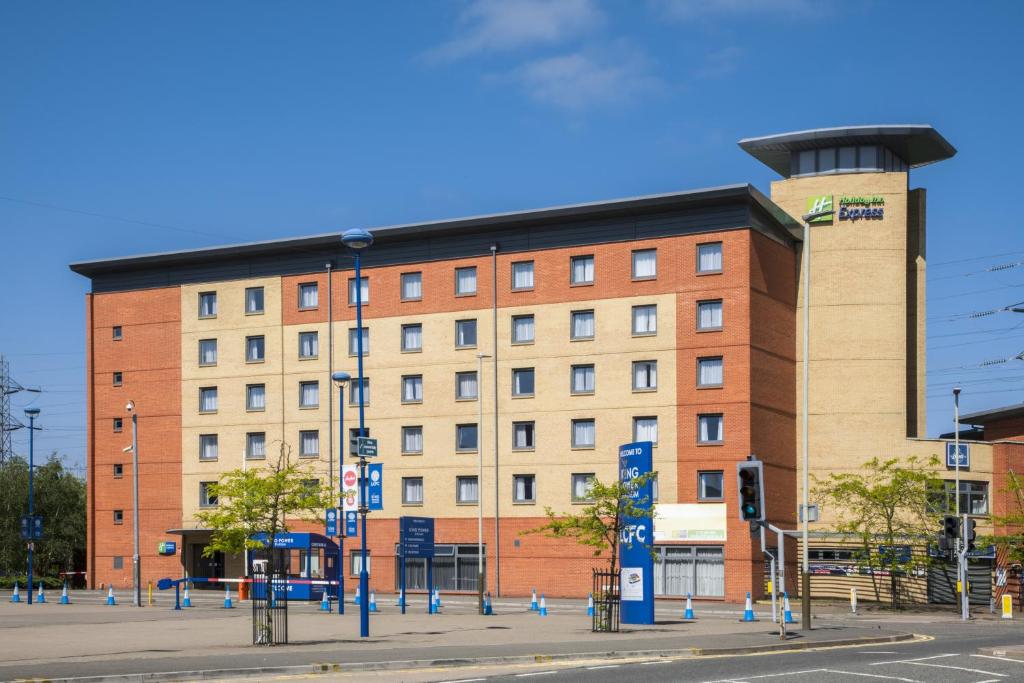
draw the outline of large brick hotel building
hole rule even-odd
[[[380,591],[394,589],[398,516],[417,513],[437,518],[444,588],[475,590],[478,500],[483,504],[487,586],[518,595],[538,586],[550,595],[585,595],[595,558],[573,544],[520,533],[541,523],[546,506],[563,512],[585,503],[588,478],[613,479],[618,445],[635,439],[653,439],[658,496],[656,593],[735,599],[763,584],[759,541],[735,515],[735,464],[752,453],[765,462],[769,518],[781,527],[795,528],[799,486],[802,215],[812,199],[834,201],[837,217],[813,229],[810,448],[814,474],[854,467],[874,455],[939,451],[924,434],[924,191],[909,189],[910,168],[951,157],[954,149],[929,126],[884,126],[819,130],[743,140],[740,146],[782,175],[768,198],[749,184],[478,217],[372,229],[376,242],[363,255],[368,427],[379,440],[384,472],[384,510],[370,516],[371,584]],[[130,585],[132,545],[128,399],[138,406],[143,580],[179,574],[239,576],[242,558],[201,558],[209,534],[193,518],[199,508],[212,504],[205,487],[227,469],[259,466],[284,443],[324,481],[337,483],[339,439],[333,370],[356,371],[353,261],[338,234],[72,264],[93,283],[87,302],[89,519],[88,567],[91,584]],[[991,481],[993,445],[978,445],[978,477]],[[345,394],[346,432],[354,423],[352,384]],[[177,555],[158,556],[157,543],[177,539]],[[348,541],[343,564],[347,576],[358,568]],[[484,480],[475,480],[481,448]]]

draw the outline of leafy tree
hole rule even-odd
[[[882,571],[889,571],[892,606],[897,604],[897,575],[917,570],[928,564],[928,560],[918,555],[899,552],[898,546],[910,545],[932,531],[936,521],[933,502],[943,490],[941,481],[933,474],[940,461],[934,456],[926,460],[911,456],[907,458],[882,460],[874,458],[864,464],[860,472],[831,473],[824,481],[815,477],[814,497],[830,503],[837,516],[835,531],[847,537],[855,538],[861,547],[858,564],[869,569],[877,602],[881,600],[878,578]],[[884,547],[884,551],[874,552],[876,546]]]
[[[995,526],[1004,529],[1004,534],[984,538],[981,543],[994,544],[1007,553],[1007,560],[1012,563],[1024,563],[1024,476],[1010,470],[1007,474],[1007,486],[999,491],[1009,496],[1009,513],[999,516],[993,515],[992,519]]]

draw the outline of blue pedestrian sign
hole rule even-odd
[[[433,518],[422,517],[402,516],[400,520],[400,547],[403,557],[410,558],[433,558],[435,553],[435,527]]]
[[[357,512],[355,511],[345,511],[345,537],[355,537],[358,535]]]
[[[43,518],[39,516],[22,515],[21,520],[21,537],[25,540],[38,540],[42,538]]]
[[[946,442],[946,462],[947,468],[957,468],[957,463],[956,448],[957,444],[954,442]],[[959,443],[959,469],[970,468],[970,457],[969,444]]]
[[[383,476],[383,465],[380,463],[372,463],[367,465],[367,471],[368,509],[371,511],[379,511],[383,510],[382,480]]]
[[[654,604],[654,569],[651,548],[653,541],[653,519],[649,517],[627,517],[623,519],[620,540],[620,568],[621,622],[627,624],[653,624],[655,615]],[[629,485],[631,481],[652,471],[652,442],[645,441],[620,445],[619,450],[620,484]],[[653,495],[653,483],[649,478],[643,486],[633,486],[629,499],[636,508],[646,510],[651,507]]]
[[[336,508],[327,508],[325,515],[325,535],[328,537],[333,537],[338,536],[338,513]]]

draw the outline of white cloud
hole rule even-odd
[[[809,0],[655,0],[655,4],[667,18],[681,21],[727,15],[782,14],[787,16],[800,15],[812,16],[825,8],[826,3]]]
[[[552,45],[585,34],[603,25],[606,17],[592,0],[473,0],[460,14],[457,36],[427,53],[427,58],[438,61],[453,61],[476,53],[510,51],[533,45]]]
[[[695,75],[700,78],[717,78],[730,75],[736,71],[744,51],[736,46],[730,46],[706,54],[702,66],[697,69]]]

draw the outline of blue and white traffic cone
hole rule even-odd
[[[438,614],[438,609],[437,604],[435,600],[433,592],[428,592],[428,614]]]
[[[39,585],[39,588],[37,596],[37,603],[46,603],[43,584],[42,581]]]
[[[398,607],[404,607],[405,598],[404,589],[400,589],[400,591],[395,604]]]
[[[439,587],[435,587],[434,598],[436,607],[439,611],[442,606],[442,601],[440,592]]]
[[[18,583],[16,582],[14,587],[10,601],[13,603],[17,603],[21,602]]]
[[[59,604],[65,605],[70,604],[69,596],[68,591],[67,580],[65,580],[63,586],[60,600]]]
[[[752,607],[751,595],[750,592],[746,592],[746,598],[745,607],[742,620],[744,622],[752,622],[756,621]]]
[[[323,612],[330,613],[331,611],[330,603],[327,588],[326,590],[326,586],[322,594],[322,599],[320,605],[320,611]]]
[[[539,615],[543,617],[549,616],[547,610],[545,598],[543,593],[540,598],[539,610]]]
[[[493,615],[493,610],[491,598],[491,594],[489,592],[485,593],[484,610],[484,615],[487,616]]]
[[[375,591],[371,590],[369,594],[369,599],[368,612],[377,612],[378,610],[375,597]]]
[[[225,583],[225,590],[223,608],[228,609],[234,608],[233,607],[230,591],[230,585]]]
[[[361,599],[360,588],[357,584],[354,597],[353,604],[357,605],[361,605]]]
[[[684,619],[690,620],[694,620],[694,613],[692,603],[692,596],[689,592],[687,595],[686,606],[684,613]]]
[[[532,594],[530,607],[530,611],[538,611],[538,606],[537,593],[535,587],[532,591]]]
[[[108,588],[108,592],[106,600],[106,605],[116,605],[116,602],[112,585]]]
[[[587,616],[594,616],[594,604],[593,593],[590,593],[588,597]]]
[[[790,604],[788,597],[788,593],[784,592],[783,602],[784,610],[784,620],[786,624],[791,624],[796,623],[792,615]]]
[[[192,606],[190,598],[189,587],[187,583],[186,583],[185,587],[183,600],[181,606],[190,608]]]

